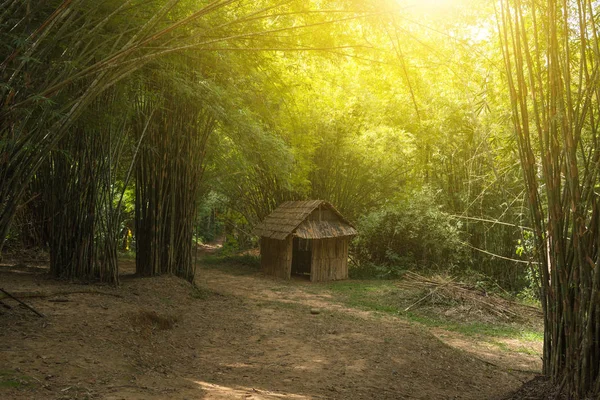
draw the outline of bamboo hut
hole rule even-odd
[[[264,273],[270,275],[290,280],[291,275],[309,276],[311,282],[347,279],[348,275],[348,249],[350,238],[358,232],[331,204],[321,200],[311,200],[309,201],[291,201],[283,203],[262,221],[253,231],[260,239],[261,266]]]

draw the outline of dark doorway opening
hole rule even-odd
[[[300,275],[305,277],[310,278],[311,270],[311,261],[312,257],[311,244],[312,244],[311,240],[294,237],[293,242],[292,267],[291,273],[294,275]]]

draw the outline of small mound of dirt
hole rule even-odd
[[[147,330],[147,329],[156,330],[170,330],[174,327],[178,320],[178,318],[174,316],[170,315],[161,315],[154,311],[141,310],[131,316],[130,320],[132,325],[134,329]]]

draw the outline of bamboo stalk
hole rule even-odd
[[[593,383],[598,379],[598,347],[592,339],[592,330],[598,325],[595,300],[598,282],[598,238],[600,234],[595,196],[590,195],[598,183],[597,160],[598,139],[596,133],[598,110],[589,106],[599,100],[597,86],[590,77],[595,75],[600,62],[599,55],[593,51],[598,45],[588,36],[597,37],[595,24],[589,22],[586,10],[592,10],[590,0],[572,2],[547,0],[544,5],[532,2],[525,5],[519,0],[507,0],[502,2],[498,15],[502,46],[513,110],[514,125],[524,177],[528,188],[529,200],[541,271],[541,295],[545,319],[544,372],[576,398],[599,393]],[[538,181],[544,181],[543,191]],[[579,29],[572,29],[575,23]]]

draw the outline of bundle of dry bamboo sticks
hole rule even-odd
[[[455,302],[459,304],[468,304],[483,310],[495,316],[508,320],[517,319],[520,315],[518,311],[524,307],[536,313],[542,313],[538,309],[514,302],[495,295],[490,295],[485,291],[456,281],[456,278],[440,276],[426,277],[413,272],[408,272],[404,275],[404,279],[396,284],[399,288],[412,290],[417,289],[421,289],[426,293],[416,301],[403,310],[408,311],[419,305],[429,302],[433,299],[442,299]]]

